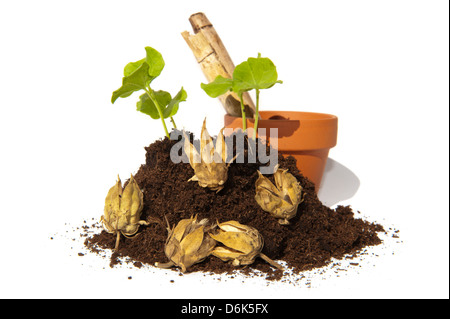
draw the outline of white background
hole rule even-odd
[[[448,298],[449,294],[449,140],[449,86],[448,0],[413,1],[169,1],[1,1],[0,3],[0,179],[0,246],[0,298],[88,298],[92,297],[183,298]],[[198,11],[204,11],[215,27],[236,64],[259,52],[273,60],[284,83],[261,93],[261,109],[299,110],[332,113],[339,117],[338,145],[332,150],[320,195],[325,204],[349,204],[364,217],[400,231],[400,243],[384,244],[384,253],[370,257],[368,267],[353,267],[340,276],[328,271],[327,279],[311,273],[310,284],[266,284],[254,279],[216,280],[196,274],[179,277],[176,272],[126,267],[109,268],[107,260],[91,253],[79,258],[80,242],[71,232],[86,219],[98,219],[102,213],[105,194],[119,173],[124,180],[144,163],[144,147],[163,136],[162,124],[135,110],[136,95],[110,103],[111,93],[120,86],[123,66],[144,56],[144,46],[153,46],[163,54],[167,66],[153,87],[176,93],[183,85],[189,96],[176,116],[177,124],[198,134],[205,115],[210,133],[216,134],[222,125],[224,112],[219,101],[209,98],[199,87],[205,78],[180,33],[191,28],[187,18]]]

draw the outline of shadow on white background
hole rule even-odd
[[[330,158],[328,158],[318,195],[323,204],[330,207],[335,205],[342,201],[352,198],[358,190],[360,185],[360,180],[351,170],[340,163]]]

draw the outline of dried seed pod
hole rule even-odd
[[[209,236],[208,231],[213,227],[207,225],[209,220],[203,219],[197,222],[197,216],[186,219],[182,219],[172,230],[168,224],[168,238],[165,244],[165,253],[170,261],[167,263],[155,263],[156,266],[162,268],[168,268],[175,265],[181,267],[182,272],[184,272],[191,266],[202,261],[210,255],[216,244],[216,241]]]
[[[216,147],[214,147],[212,138],[210,136],[206,128],[206,119],[205,119],[202,126],[200,146],[200,155],[190,142],[188,137],[184,132],[184,150],[188,157],[190,165],[194,170],[195,175],[188,181],[197,181],[201,187],[207,187],[218,192],[221,190],[228,177],[228,167],[230,163],[226,164],[227,150],[223,135],[223,128],[220,132],[216,141]]]
[[[263,248],[264,244],[263,238],[255,228],[249,226],[243,225],[236,221],[230,221],[218,224],[218,230],[209,235],[218,242],[222,243],[225,246],[218,246],[213,250],[212,255],[217,257],[225,261],[230,261],[235,266],[252,264],[257,257],[260,257],[278,269],[282,269],[282,266],[272,260],[261,252]]]
[[[115,249],[117,250],[119,245],[120,233],[127,237],[134,235],[138,231],[139,225],[148,225],[147,221],[140,220],[141,213],[143,208],[143,195],[132,175],[128,184],[123,190],[121,181],[119,177],[117,183],[109,191],[105,200],[104,215],[100,217],[103,225],[108,233],[117,234]]]
[[[255,183],[256,189],[255,199],[264,211],[269,212],[273,217],[277,218],[279,223],[283,225],[289,224],[289,220],[295,216],[297,212],[298,206],[303,200],[303,189],[294,176],[283,169],[279,169],[277,165],[274,177],[276,186],[267,178],[258,171],[259,177]]]

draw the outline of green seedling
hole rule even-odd
[[[161,119],[166,136],[170,137],[166,126],[165,119],[169,118],[175,129],[176,125],[173,117],[179,109],[179,103],[187,100],[187,94],[183,88],[173,97],[168,92],[160,90],[154,91],[150,86],[153,80],[160,75],[165,65],[162,55],[156,50],[150,47],[146,47],[146,57],[135,62],[131,62],[126,65],[124,69],[124,76],[122,80],[122,86],[112,94],[111,102],[114,103],[119,97],[124,98],[129,96],[134,92],[143,90],[146,92],[141,95],[137,104],[137,110],[148,115],[154,119]]]
[[[202,89],[211,97],[215,98],[229,91],[232,91],[236,93],[240,99],[243,125],[243,130],[246,131],[246,119],[243,100],[243,93],[254,89],[256,92],[256,106],[254,118],[255,119],[253,139],[256,139],[256,134],[258,125],[259,113],[259,100],[260,90],[270,88],[277,83],[282,83],[278,78],[276,67],[270,59],[266,58],[262,58],[260,52],[257,58],[249,58],[237,66],[236,67],[233,73],[232,80],[219,75],[214,81],[208,84],[201,83]]]

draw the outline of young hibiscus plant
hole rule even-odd
[[[232,79],[226,78],[220,75],[212,82],[208,84],[201,83],[202,89],[211,97],[215,98],[229,91],[235,92],[240,97],[243,126],[243,130],[246,131],[246,117],[244,109],[243,97],[243,93],[254,89],[256,94],[256,102],[254,120],[255,118],[253,139],[256,139],[256,134],[258,125],[259,113],[259,102],[260,90],[270,88],[277,83],[282,83],[282,81],[278,80],[278,74],[274,63],[268,58],[262,58],[260,52],[257,58],[248,58],[248,60],[243,62],[236,67],[233,73]]]
[[[161,119],[166,136],[170,137],[166,126],[165,119],[169,118],[175,129],[176,125],[173,117],[178,111],[179,107],[179,103],[187,100],[187,94],[183,88],[173,97],[168,92],[160,90],[156,91],[150,86],[153,80],[157,78],[161,73],[165,65],[162,55],[156,50],[150,47],[146,47],[146,57],[135,62],[131,62],[126,65],[124,69],[124,76],[122,80],[122,86],[112,93],[111,103],[114,103],[119,97],[124,98],[129,96],[134,92],[143,90],[144,92],[140,97],[137,103],[137,110],[148,115],[154,119]]]

